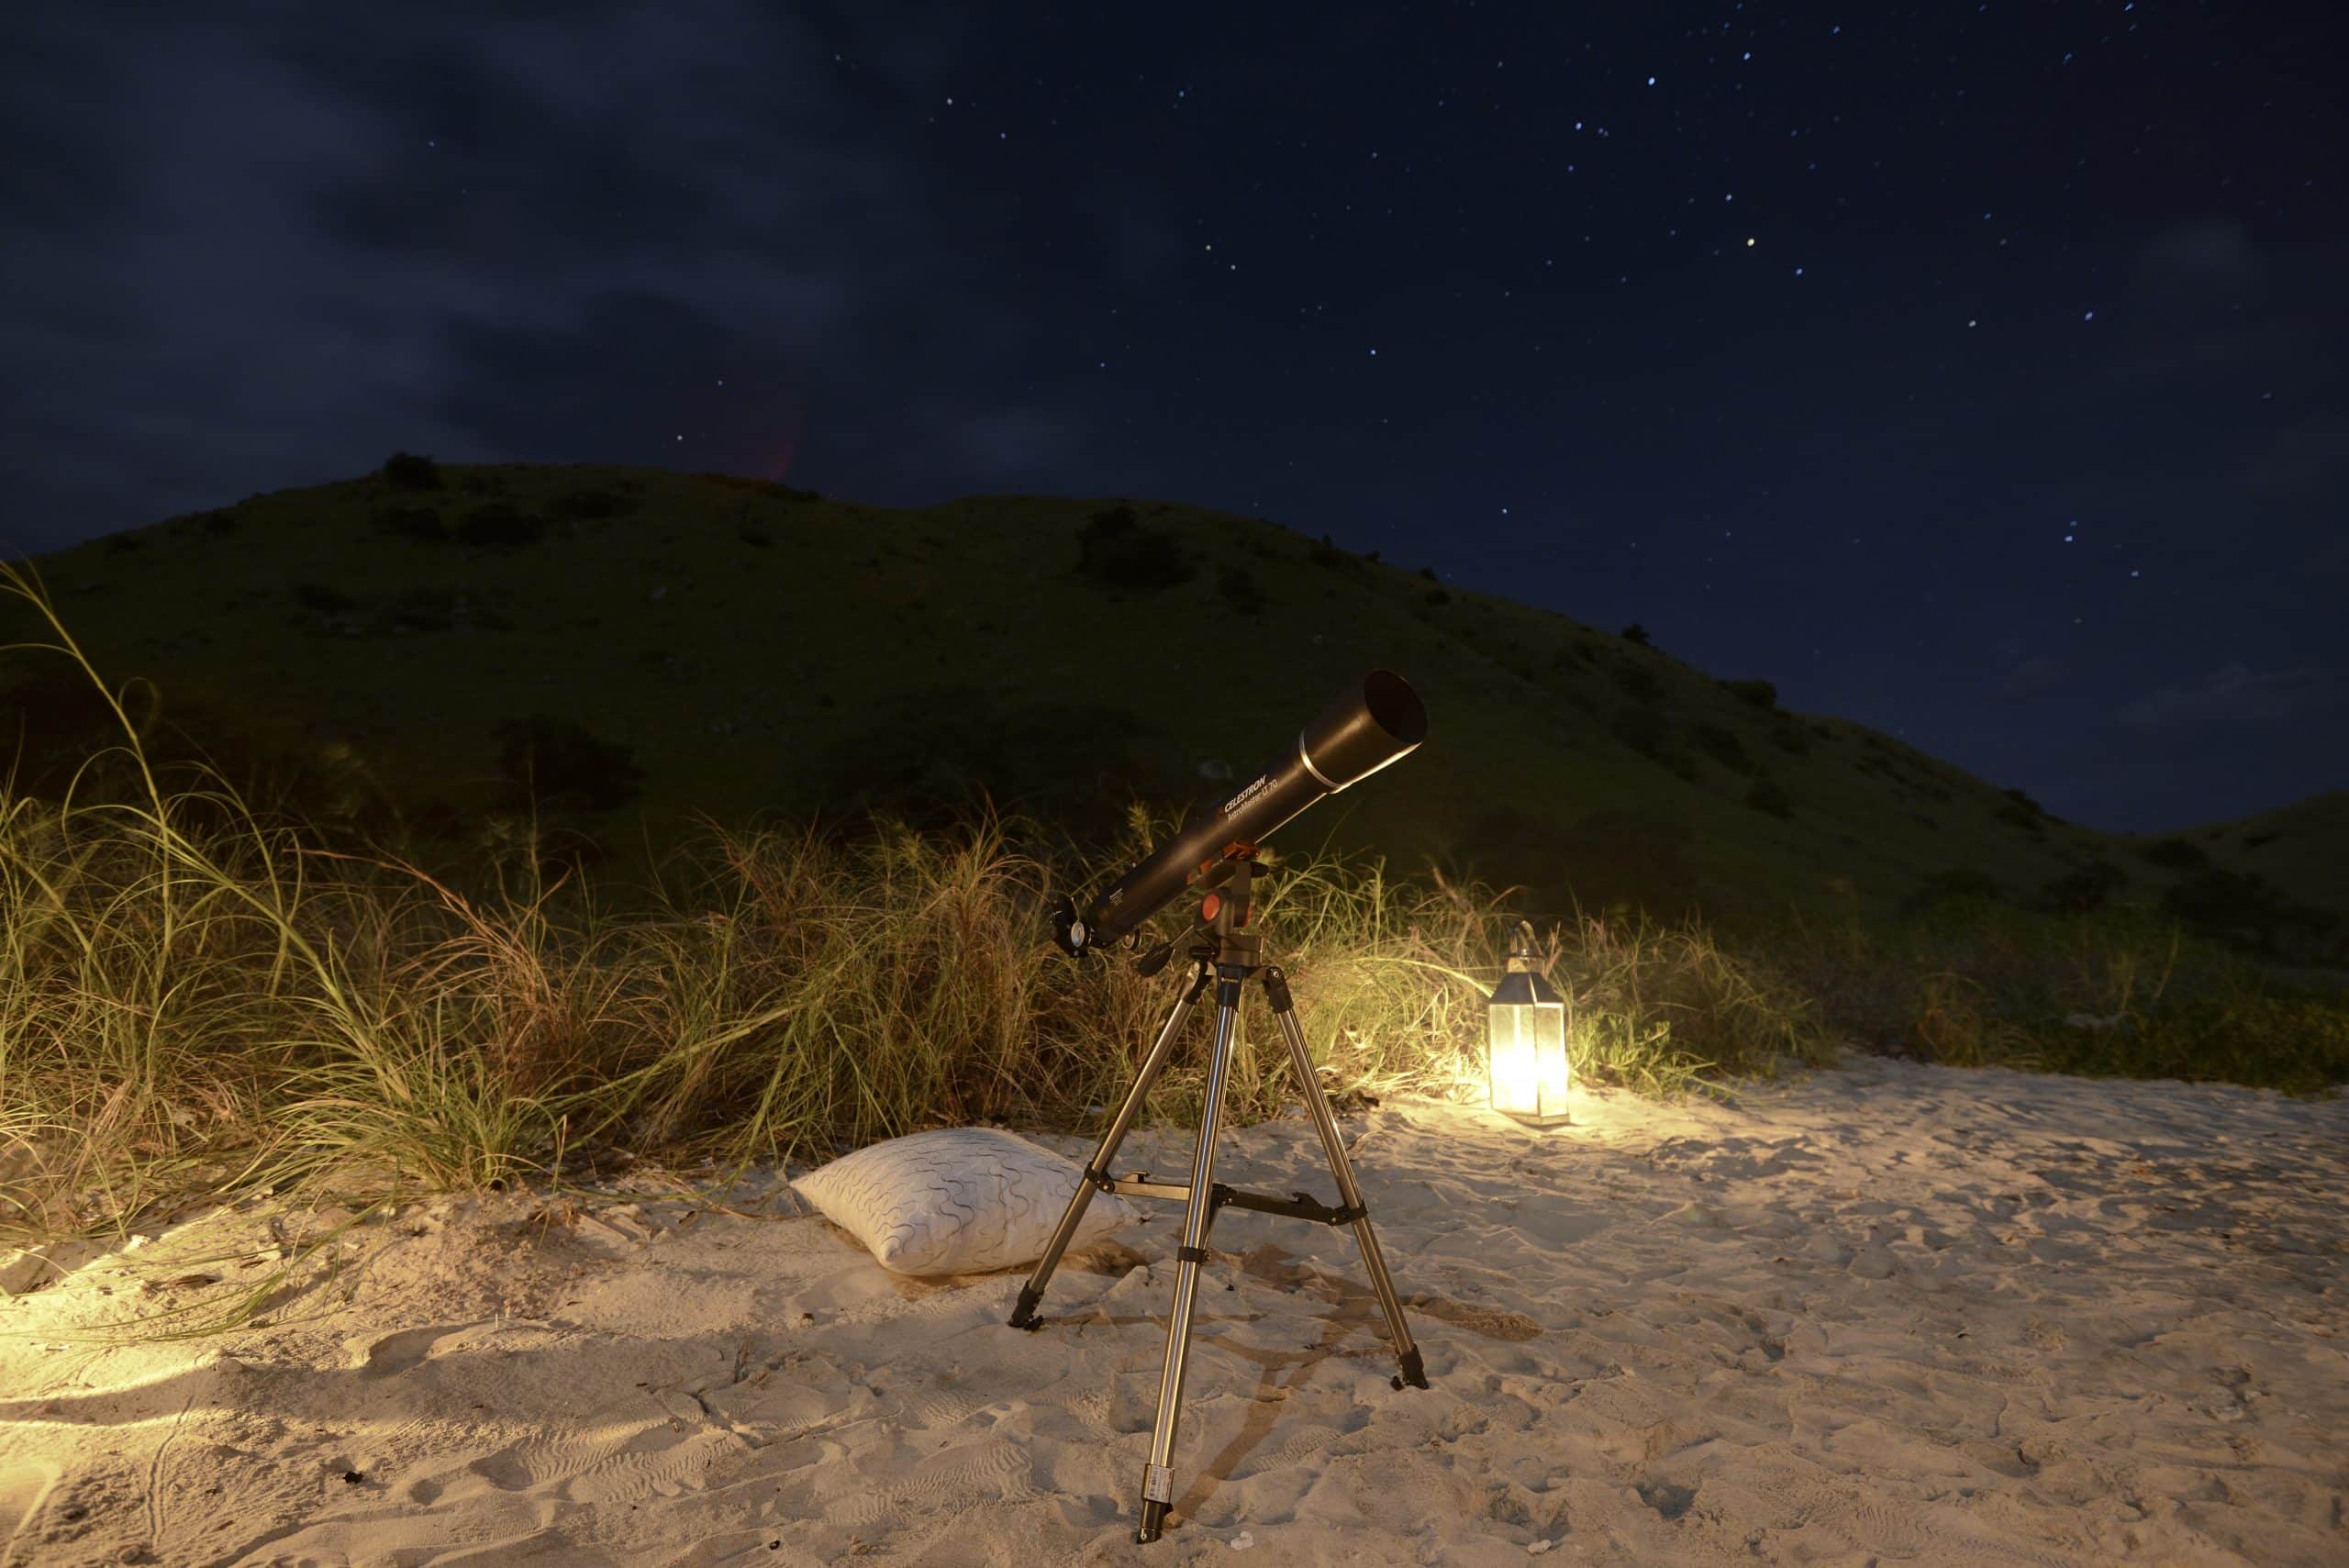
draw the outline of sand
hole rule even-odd
[[[432,1201],[353,1226],[308,1256],[252,1328],[128,1347],[83,1338],[131,1312],[220,1305],[340,1218],[226,1210],[189,1220],[0,1304],[0,1553],[6,1563],[336,1564],[1325,1563],[2332,1564],[2349,1562],[2349,1318],[2343,1198],[2349,1106],[2223,1087],[2090,1081],[1869,1060],[1720,1104],[1663,1108],[1614,1094],[1585,1096],[1577,1126],[1544,1134],[1437,1101],[1392,1102],[1343,1123],[1434,1386],[1400,1392],[1348,1235],[1296,1220],[1227,1211],[1216,1233],[1176,1459],[1177,1510],[1165,1540],[1137,1547],[1130,1528],[1163,1341],[1177,1209],[1137,1199],[1152,1218],[1059,1273],[1035,1335],[1004,1327],[1019,1274],[918,1283],[892,1277],[764,1173],[717,1209],[691,1200],[554,1200],[527,1192]],[[1331,1196],[1308,1124],[1292,1118],[1232,1135],[1218,1174],[1239,1184]],[[1178,1175],[1188,1139],[1174,1129],[1139,1135],[1119,1164]]]

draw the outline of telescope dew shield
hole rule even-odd
[[[1296,743],[1216,809],[1186,824],[1182,830],[1093,899],[1076,920],[1064,918],[1057,940],[1070,952],[1116,941],[1144,922],[1222,862],[1234,846],[1256,846],[1321,797],[1348,787],[1401,758],[1421,743],[1428,730],[1424,705],[1408,683],[1394,672],[1377,669],[1343,691],[1299,735]]]

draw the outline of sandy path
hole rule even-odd
[[[68,1341],[79,1324],[226,1292],[269,1268],[186,1260],[252,1244],[256,1216],[214,1217],[0,1307],[0,1562],[206,1564],[1194,1563],[2349,1563],[2348,1102],[2304,1103],[2232,1088],[2105,1083],[1870,1062],[1718,1106],[1673,1109],[1598,1095],[1576,1128],[1545,1136],[1435,1102],[1396,1103],[1345,1126],[1434,1387],[1400,1393],[1345,1234],[1237,1211],[1219,1221],[1178,1451],[1176,1526],[1159,1545],[1133,1546],[1130,1520],[1155,1389],[1176,1211],[1169,1207],[1055,1282],[1040,1334],[1003,1328],[1017,1275],[926,1285],[892,1279],[819,1220],[751,1218],[649,1203],[569,1220],[525,1195],[425,1207],[351,1232],[341,1275],[270,1309],[271,1327],[184,1342],[100,1351]],[[1308,1126],[1287,1120],[1232,1138],[1219,1175],[1238,1184],[1330,1195]],[[1119,1165],[1183,1170],[1181,1133],[1140,1136]]]

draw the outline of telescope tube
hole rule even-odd
[[[1343,789],[1399,759],[1420,744],[1428,731],[1424,705],[1408,683],[1392,671],[1375,670],[1343,690],[1287,750],[1217,809],[1195,819],[1091,901],[1060,943],[1071,952],[1116,941],[1147,920],[1221,862],[1233,846],[1256,846],[1321,797]]]

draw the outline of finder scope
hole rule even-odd
[[[1194,885],[1219,880],[1219,867],[1248,852],[1320,798],[1347,787],[1399,759],[1420,744],[1427,733],[1426,708],[1404,677],[1382,668],[1349,685],[1299,734],[1295,742],[1219,807],[1195,817],[1176,834],[1079,909],[1064,899],[1054,919],[1053,941],[1073,956],[1119,941]]]

